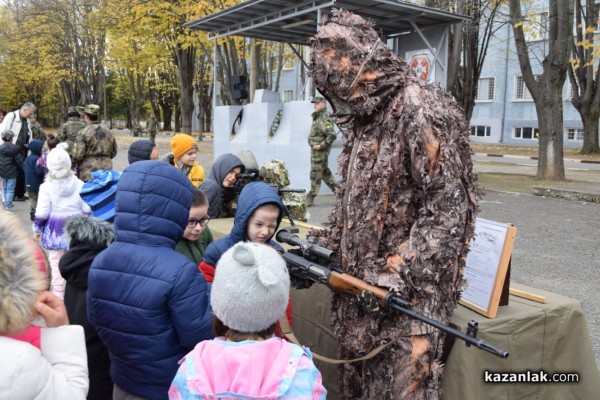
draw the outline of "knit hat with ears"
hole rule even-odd
[[[191,136],[186,134],[176,134],[172,139],[170,145],[175,159],[179,159],[183,155],[193,148],[198,150],[198,146],[195,139]]]
[[[57,145],[57,147],[48,152],[46,163],[48,170],[48,174],[55,179],[60,179],[65,177],[73,173],[71,169],[71,160],[68,153],[64,150],[69,146],[66,142],[62,142]]]
[[[279,253],[267,245],[248,242],[239,242],[222,255],[217,265],[211,292],[211,305],[215,316],[228,327],[239,332],[250,333],[261,332],[273,325],[278,319],[284,315],[289,300],[290,286],[289,274],[285,262]]]

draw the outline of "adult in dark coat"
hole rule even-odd
[[[117,398],[133,395],[151,400],[164,400],[178,368],[178,362],[201,341],[212,338],[212,312],[210,308],[210,290],[196,263],[174,249],[187,224],[192,200],[192,184],[185,174],[166,163],[159,161],[139,161],[128,166],[121,176],[117,185],[115,225],[115,241],[95,258],[89,271],[88,290],[88,318],[109,351],[111,358],[111,377],[115,383],[114,392]]]
[[[90,325],[87,315],[87,304],[86,295],[88,287],[88,273],[94,258],[114,240],[114,228],[112,224],[96,218],[82,215],[73,217],[66,222],[64,229],[70,237],[70,248],[61,258],[59,264],[60,273],[66,281],[64,300],[70,323],[74,325],[81,325],[84,329],[86,345],[90,385],[87,397],[88,400],[103,400],[112,399],[113,384],[110,374],[110,358],[107,350],[94,328]]]

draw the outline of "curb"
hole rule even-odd
[[[600,203],[600,193],[593,193],[577,191],[567,189],[563,189],[543,187],[538,187],[534,186],[533,191],[535,195],[554,198],[559,198],[569,200],[583,201],[585,202]]]
[[[511,155],[487,153],[475,153],[473,154],[478,156],[497,157],[505,157],[525,159],[538,160],[538,157],[534,156]],[[600,164],[600,160],[590,160],[572,159],[568,159],[566,158],[562,160],[566,161],[576,163]]]

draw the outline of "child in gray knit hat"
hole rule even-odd
[[[309,350],[274,336],[276,321],[284,315],[289,298],[290,286],[289,274],[284,260],[274,249],[264,244],[240,242],[224,253],[218,262],[211,292],[211,305],[214,313],[213,328],[217,337],[212,340],[200,342],[183,360],[169,390],[169,398],[275,398],[279,399],[298,398],[326,399],[326,391],[322,384],[321,375],[314,364]]]

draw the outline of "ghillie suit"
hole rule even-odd
[[[273,159],[264,164],[260,169],[259,176],[260,180],[275,186],[281,189],[289,189],[290,182],[288,171],[283,161],[275,159]],[[290,213],[294,220],[299,221],[307,222],[309,217],[308,211],[305,202],[305,194],[289,192],[284,192],[281,196],[282,201]]]
[[[371,23],[347,11],[335,10],[312,40],[311,73],[321,94],[329,100],[335,112],[333,116],[345,137],[343,151],[339,159],[339,173],[343,178],[336,193],[336,204],[323,231],[314,232],[321,243],[341,255],[335,267],[375,285],[394,290],[414,304],[415,309],[431,318],[447,323],[459,299],[463,281],[462,275],[469,242],[473,237],[478,198],[468,142],[468,123],[454,99],[436,84],[419,80],[410,72],[407,64],[381,41]],[[357,307],[357,300],[346,294],[334,294],[331,317],[339,342],[339,357],[347,359],[363,355],[373,348],[401,336],[400,340],[374,358],[357,364],[348,364],[340,369],[341,395],[347,399],[439,399],[442,370],[440,359],[445,335],[434,328],[396,313],[381,317],[366,314]]]

